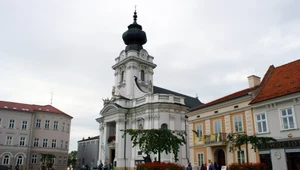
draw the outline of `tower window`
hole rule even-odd
[[[141,70],[141,81],[145,81],[145,75],[144,70]]]
[[[124,71],[122,71],[121,76],[120,82],[123,82],[124,78]]]

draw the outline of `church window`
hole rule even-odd
[[[145,81],[145,75],[144,70],[141,70],[141,81]]]
[[[123,82],[124,78],[124,71],[122,71],[121,76],[120,82]]]
[[[161,129],[168,129],[168,125],[165,123],[164,122],[161,126]]]

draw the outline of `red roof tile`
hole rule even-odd
[[[43,106],[39,105],[35,105],[19,103],[4,101],[0,101],[0,109],[15,110],[29,112],[34,112],[39,111],[55,113],[59,114],[63,114],[72,118],[74,118],[73,117],[65,113],[54,107],[50,105],[45,105]]]
[[[266,82],[262,89],[258,94],[258,95],[249,103],[252,104],[260,102],[274,98],[298,92],[300,92],[300,59],[295,61],[294,61],[278,67],[274,68],[274,69],[269,77]]]
[[[253,88],[248,88],[231,94],[218,99],[205,104],[200,105],[189,110],[192,111],[197,110],[202,108],[214,105],[220,103],[230,100],[240,97],[247,95],[248,95],[248,93],[255,89],[256,89],[257,86]]]

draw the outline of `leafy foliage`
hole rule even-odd
[[[246,135],[248,134],[238,133],[229,133],[227,136],[227,142],[226,140],[227,145],[229,143],[232,145],[230,146],[229,147],[231,152],[236,149],[241,150],[241,146],[247,144],[245,145],[251,144],[252,146],[251,150],[252,148],[256,152],[257,147],[260,145],[265,144],[272,141],[276,141],[277,140],[271,137],[257,137],[256,135],[250,136]]]
[[[43,167],[46,163],[46,167],[48,168],[52,168],[52,166],[54,162],[55,155],[51,154],[45,154],[41,153],[40,155],[41,155],[40,161],[43,162]]]
[[[185,168],[185,167],[178,165],[174,163],[163,163],[153,162],[151,163],[146,163],[138,164],[137,166],[137,170],[146,170],[144,169],[151,170],[167,170],[165,169],[172,170],[184,170]]]
[[[77,151],[71,151],[68,156],[68,166],[72,165],[72,167],[75,167],[77,162],[76,155],[77,157]]]
[[[155,153],[153,154],[158,154],[158,159],[160,163],[160,153],[164,151],[166,154],[173,153],[174,155],[175,161],[178,161],[178,154],[180,149],[180,145],[182,145],[186,143],[185,139],[186,133],[183,131],[174,131],[167,129],[161,129],[128,129],[124,131],[124,135],[123,136],[128,133],[131,137],[131,140],[133,144],[133,147],[138,146],[139,146],[140,150],[146,154]]]

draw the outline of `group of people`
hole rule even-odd
[[[209,161],[209,163],[207,164],[202,164],[199,170],[221,170],[221,166],[216,162],[213,164]],[[192,170],[193,169],[191,165],[191,164],[190,162],[186,168],[186,170]]]

